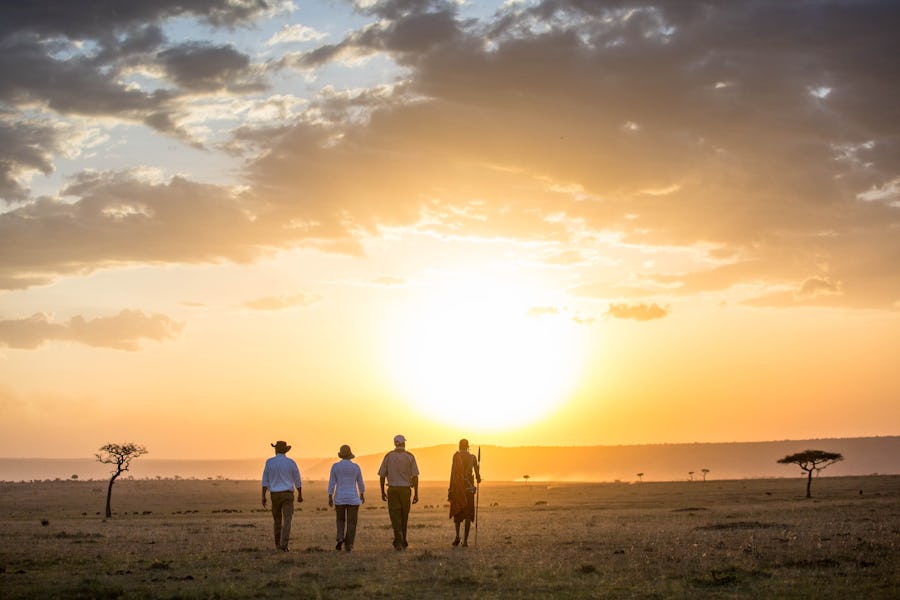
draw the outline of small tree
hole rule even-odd
[[[114,482],[122,473],[129,470],[131,461],[147,453],[147,449],[143,446],[129,442],[122,444],[107,444],[100,448],[99,452],[95,454],[96,459],[101,463],[114,465],[115,467],[108,485],[105,514],[107,518],[111,518],[111,495]]]
[[[693,479],[694,471],[688,471],[689,476],[689,480],[691,481],[695,480]]]
[[[843,459],[842,454],[818,450],[807,450],[805,451],[789,455],[776,461],[781,464],[797,464],[801,469],[807,473],[806,498],[811,498],[811,483],[813,472],[817,472]]]
[[[645,473],[641,472],[636,474],[641,482],[642,482],[642,477],[643,479],[644,474]]]
[[[528,483],[529,478],[530,480],[530,475],[526,474],[522,476],[525,481],[526,487]]]
[[[710,470],[706,468],[702,468],[704,469],[701,469],[703,481],[705,482],[706,480],[707,475],[710,471]]]

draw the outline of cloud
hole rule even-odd
[[[841,290],[841,283],[833,281],[826,277],[811,277],[804,281],[796,294],[801,297],[814,297],[822,295],[838,294]]]
[[[75,316],[66,323],[53,323],[49,317],[42,313],[36,313],[28,318],[16,320],[0,320],[0,344],[17,349],[34,349],[53,341],[70,341],[90,346],[132,351],[140,349],[140,340],[162,341],[174,338],[182,330],[183,325],[162,314],[154,314],[148,315],[138,310],[123,310],[117,316],[88,319],[81,316]]]
[[[296,307],[303,307],[308,306],[320,300],[320,296],[301,293],[300,294],[265,297],[249,300],[243,303],[242,306],[255,310],[270,311],[281,310]]]
[[[820,276],[841,284],[840,294],[816,295],[815,301],[837,306],[892,308],[899,297],[900,214],[893,199],[900,170],[900,129],[894,99],[900,95],[900,83],[886,57],[900,55],[900,8],[887,1],[788,3],[773,0],[717,4],[629,1],[613,4],[558,0],[507,4],[486,21],[462,20],[453,2],[397,1],[361,6],[373,19],[335,43],[272,59],[271,68],[321,69],[350,56],[380,56],[402,68],[402,81],[358,90],[325,90],[287,125],[236,128],[233,147],[259,149],[242,174],[248,190],[237,198],[230,190],[181,178],[161,187],[122,185],[113,202],[108,182],[70,186],[75,202],[67,207],[42,200],[0,218],[0,249],[28,249],[0,268],[0,282],[30,285],[60,273],[83,272],[125,261],[187,262],[255,259],[274,249],[306,244],[352,253],[360,251],[360,241],[389,227],[414,227],[437,235],[516,239],[578,250],[558,253],[557,263],[586,269],[577,256],[597,257],[625,246],[649,251],[709,247],[704,265],[634,272],[628,282],[654,282],[668,294],[723,292],[743,285],[774,289]],[[4,62],[14,77],[0,77],[0,97],[10,102],[42,100],[61,110],[82,110],[144,119],[158,130],[177,134],[199,51],[221,60],[201,79],[203,90],[240,90],[255,70],[237,50],[195,42],[161,46],[128,10],[112,29],[122,32],[110,71],[95,68],[85,55],[65,61],[33,41],[65,26],[51,23],[7,35],[18,57],[34,60],[34,77]],[[151,93],[120,86],[115,74],[125,64],[142,63],[156,43],[155,53],[170,52],[165,73],[176,87]],[[172,3],[144,20],[153,24],[168,15],[200,15],[200,3]],[[115,221],[116,205],[136,199],[152,211]],[[199,198],[195,208],[170,201],[191,191]],[[249,11],[228,21],[236,25],[262,13]],[[49,75],[61,77],[59,90],[47,89]],[[184,218],[163,218],[163,208]]]
[[[554,307],[532,307],[528,309],[527,314],[530,317],[540,317],[550,315],[556,315],[560,312],[558,308]]]
[[[225,89],[249,91],[260,91],[266,86],[255,80],[250,69],[250,58],[229,45],[214,45],[198,42],[191,42],[171,47],[159,53],[158,57],[168,77],[183,89],[195,92],[212,92]]]
[[[59,152],[61,147],[60,132],[49,124],[25,120],[15,121],[0,118],[0,198],[12,203],[27,200],[27,190],[22,182],[30,172],[42,172],[47,174],[53,171],[52,157],[55,152]]]
[[[313,28],[300,24],[284,25],[277,33],[270,37],[266,43],[267,47],[282,44],[315,41],[325,38],[328,34],[318,31]]]
[[[670,313],[669,307],[662,307],[655,303],[651,304],[639,304],[631,305],[614,303],[610,305],[606,315],[613,318],[622,319],[629,319],[643,321],[653,320],[665,317]]]

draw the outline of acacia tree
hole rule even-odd
[[[813,472],[817,472],[843,459],[842,454],[818,450],[807,450],[805,451],[789,455],[776,461],[781,464],[797,464],[801,469],[807,473],[806,498],[811,498],[811,483]]]
[[[701,470],[704,483],[706,480],[707,475],[710,471],[709,469],[705,468],[701,469]]]
[[[642,482],[642,477],[643,479],[644,474],[645,473],[641,472],[636,474],[641,482]]]
[[[129,470],[131,461],[147,453],[147,449],[143,446],[129,442],[122,444],[107,444],[100,448],[98,453],[95,453],[95,457],[101,463],[114,465],[115,467],[108,485],[105,514],[107,518],[111,518],[111,495],[114,482],[123,472]]]

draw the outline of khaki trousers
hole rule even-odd
[[[294,491],[286,491],[284,492],[271,492],[271,497],[272,511],[274,522],[274,539],[276,547],[283,550],[288,549],[292,521],[292,517],[294,510]]]
[[[395,548],[404,548],[408,546],[407,539],[407,531],[408,519],[411,507],[411,487],[389,486],[387,493],[387,498],[388,510],[394,534],[393,544]]]

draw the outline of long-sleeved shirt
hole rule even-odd
[[[343,459],[333,464],[331,468],[328,486],[328,494],[333,496],[333,504],[338,505],[361,505],[360,495],[365,493],[365,487],[360,466],[348,459]]]
[[[379,477],[384,477],[390,487],[412,487],[412,477],[418,477],[419,471],[414,455],[406,451],[402,448],[398,447],[393,451],[387,453],[384,457],[378,472]]]
[[[262,486],[272,492],[278,492],[293,491],[294,488],[300,488],[302,484],[299,469],[295,461],[283,454],[277,454],[266,461],[262,477]]]

